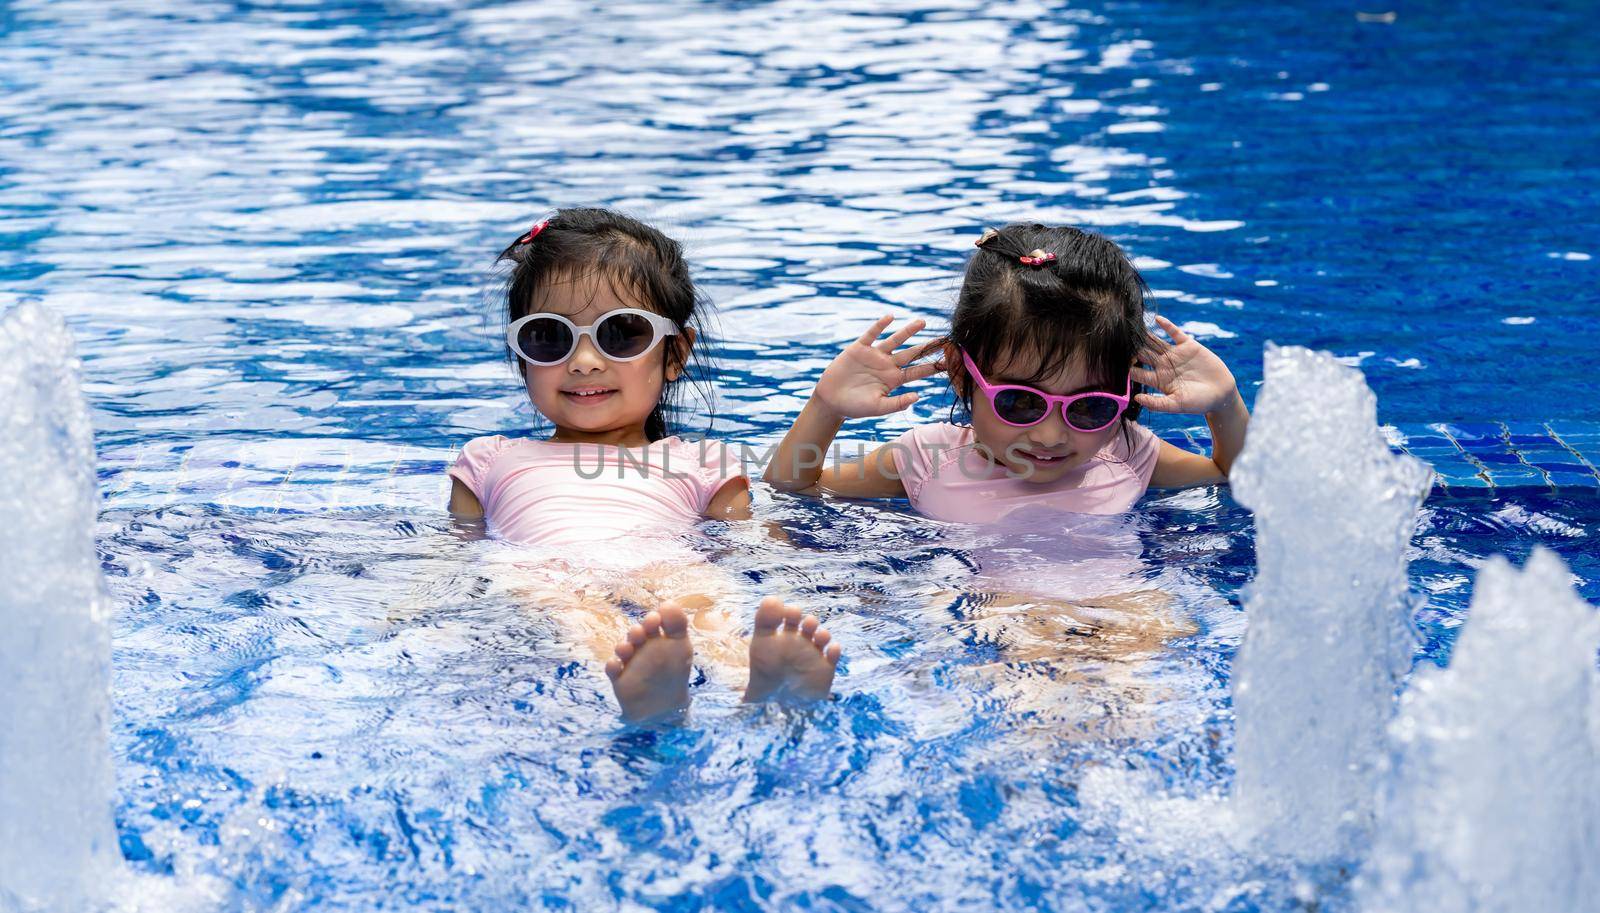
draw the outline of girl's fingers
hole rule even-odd
[[[925,363],[902,368],[902,384],[927,378],[939,373],[941,369],[937,363]]]
[[[857,340],[859,344],[871,346],[883,331],[893,320],[893,315],[886,315],[877,319]]]
[[[877,346],[881,352],[891,353],[926,325],[926,321],[920,318],[910,321]]]
[[[930,351],[937,348],[942,344],[937,341],[932,341],[911,347],[893,354],[893,358],[896,364],[903,366],[924,357]]]
[[[904,410],[914,404],[921,397],[915,391],[892,397],[885,397],[879,404],[879,410],[876,415],[881,416]]]
[[[1131,369],[1131,376],[1135,382],[1143,385],[1155,387],[1159,386],[1156,373],[1152,370],[1136,366]]]
[[[1153,411],[1162,412],[1178,412],[1182,409],[1177,405],[1173,397],[1141,393],[1134,396],[1135,400],[1142,406]]]
[[[1169,320],[1162,316],[1156,315],[1154,319],[1168,335],[1172,340],[1174,344],[1180,345],[1188,341],[1189,337],[1185,334],[1183,330]]]

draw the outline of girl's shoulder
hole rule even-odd
[[[499,434],[477,437],[469,440],[462,447],[448,470],[448,474],[465,484],[481,501],[484,496],[484,482],[489,469],[504,453],[523,440],[510,438]]]
[[[515,438],[500,434],[474,437],[461,446],[457,461],[479,462],[486,464],[510,450],[546,443],[527,438]]]
[[[1107,462],[1122,463],[1138,462],[1145,454],[1158,451],[1159,439],[1149,428],[1139,423],[1130,421],[1125,423],[1122,429],[1112,436],[1096,455],[1096,458]]]
[[[1160,454],[1160,440],[1150,428],[1136,422],[1127,422],[1124,426],[1126,432],[1119,430],[1096,455],[1096,460],[1129,471],[1148,486]]]
[[[898,446],[933,452],[956,451],[972,447],[976,442],[973,430],[970,426],[957,425],[949,422],[938,422],[915,426],[898,436],[892,443]]]
[[[975,450],[976,439],[972,428],[947,422],[936,422],[917,426],[908,430],[886,445],[896,471],[909,495],[914,496],[924,483],[939,476],[948,468],[959,463]]]

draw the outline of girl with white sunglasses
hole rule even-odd
[[[746,651],[733,646],[735,623],[717,603],[718,577],[679,540],[702,519],[749,519],[748,483],[738,457],[719,443],[687,440],[669,432],[674,397],[697,341],[696,313],[706,306],[697,293],[677,243],[649,225],[605,209],[569,209],[535,225],[501,254],[513,267],[507,291],[508,345],[533,406],[555,426],[547,440],[482,436],[467,442],[450,470],[452,514],[483,520],[498,538],[559,553],[537,565],[539,602],[560,614],[570,633],[589,641],[604,666],[625,717],[646,720],[685,709],[693,657],[690,624],[725,665],[744,666]],[[759,603],[748,648],[746,700],[822,698],[829,694],[840,650],[816,619],[770,595]],[[630,602],[650,611],[629,627],[622,605]]]

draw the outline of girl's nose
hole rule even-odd
[[[1042,447],[1055,448],[1063,446],[1071,440],[1071,433],[1059,409],[1052,409],[1049,415],[1042,421],[1031,429],[1028,437],[1036,444]]]
[[[604,369],[607,360],[601,355],[588,336],[584,336],[579,339],[577,347],[568,361],[568,367],[569,373],[585,374]]]

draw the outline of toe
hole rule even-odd
[[[632,643],[628,641],[623,641],[616,645],[615,650],[616,658],[625,663],[632,658],[636,651],[636,646]]]
[[[780,599],[774,596],[768,596],[761,601],[758,607],[755,618],[755,629],[757,633],[769,634],[776,630],[783,622],[784,606]]]
[[[842,652],[842,647],[838,644],[830,644],[823,652],[824,656],[830,664],[837,664]]]
[[[652,611],[645,616],[641,623],[647,637],[655,636],[661,632],[661,617],[660,613],[656,611]]]
[[[605,672],[609,679],[613,681],[618,680],[624,669],[624,661],[619,658],[614,658],[605,664]]]
[[[682,637],[687,633],[689,622],[687,614],[682,607],[675,602],[666,602],[655,614],[659,616],[660,628],[665,635],[673,638]]]
[[[801,610],[797,607],[785,605],[783,608],[783,619],[785,626],[790,629],[797,628],[801,620],[802,614]]]
[[[808,638],[812,637],[818,629],[820,624],[819,620],[812,616],[807,615],[802,620],[799,626],[801,634]]]
[[[635,624],[628,629],[627,636],[627,640],[636,647],[644,644],[648,637],[646,630],[641,624]]]
[[[831,641],[831,634],[825,629],[818,629],[811,637],[812,643],[820,650],[826,647]]]

